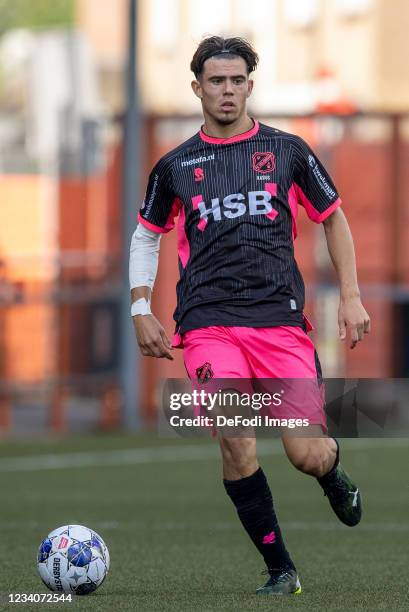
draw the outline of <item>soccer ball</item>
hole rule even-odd
[[[39,548],[37,558],[37,567],[42,580],[50,590],[63,593],[74,593],[78,595],[86,595],[96,590],[103,582],[108,572],[110,564],[109,552],[102,538],[91,529],[78,525],[67,525],[58,528],[51,532],[42,542]]]

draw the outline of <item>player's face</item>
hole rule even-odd
[[[209,116],[219,124],[228,125],[243,117],[246,112],[246,102],[251,93],[253,86],[253,81],[249,79],[245,60],[240,57],[228,59],[218,57],[206,60],[200,80],[192,82],[192,87],[195,94],[201,99],[204,116]]]

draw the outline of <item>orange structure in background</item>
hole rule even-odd
[[[15,302],[19,288],[25,287],[34,288],[48,286],[53,275],[52,262],[54,246],[47,225],[47,194],[51,188],[51,180],[46,177],[37,176],[3,175],[0,179],[1,204],[0,209],[0,258],[3,262],[2,279],[4,302]],[[26,304],[20,303],[1,311],[4,356],[1,377],[10,380],[25,382],[34,382],[54,374],[54,364],[49,340],[52,306],[44,303]]]
[[[11,397],[35,396],[38,392],[49,405],[48,423],[51,430],[62,431],[66,428],[65,403],[70,393],[87,393],[101,398],[102,406],[100,424],[102,428],[117,426],[120,420],[118,391],[113,384],[113,375],[92,377],[92,348],[87,340],[92,331],[89,326],[93,323],[90,313],[93,303],[103,302],[113,283],[117,283],[120,266],[120,148],[118,144],[109,154],[106,172],[84,177],[62,177],[56,182],[53,178],[37,175],[0,175],[1,204],[0,209],[0,302],[0,430],[6,431],[11,425]],[[94,353],[105,351],[100,342]]]

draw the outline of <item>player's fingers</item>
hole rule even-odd
[[[346,337],[346,328],[345,321],[342,319],[340,319],[339,322],[339,336],[341,340],[344,340]]]
[[[173,360],[173,357],[170,351],[162,342],[160,346],[158,348],[158,354],[157,356],[161,358],[166,358],[170,360]]]
[[[155,352],[155,356],[161,358],[166,358],[173,361],[173,357],[170,351],[170,350],[165,344],[161,336],[155,340],[154,350]]]
[[[351,349],[355,348],[355,347],[359,340],[358,331],[356,326],[353,326],[351,329],[351,343],[350,347]]]
[[[363,324],[359,324],[358,326],[357,324],[358,340],[361,341],[363,340],[364,330],[364,326]]]
[[[160,332],[161,337],[164,344],[168,349],[172,349],[172,346],[170,341],[164,329],[161,329]]]
[[[163,328],[160,330],[160,334],[162,343],[162,357],[164,357],[170,360],[174,359],[171,353],[173,349],[173,348],[169,339],[164,329]]]
[[[161,351],[160,349],[161,343],[160,339],[153,338],[152,340],[146,341],[143,345],[144,350],[147,352],[143,353],[148,356],[157,357],[161,357]]]
[[[153,352],[152,352],[151,348],[146,345],[140,345],[140,350],[143,356],[154,356]]]
[[[159,353],[157,356],[161,358],[165,358],[171,360],[173,360],[174,359],[170,351],[170,350],[165,347],[161,348],[163,349],[160,349]]]
[[[369,318],[364,321],[364,333],[370,333],[371,329],[371,322]]]

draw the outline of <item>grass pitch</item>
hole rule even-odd
[[[207,441],[160,440],[156,437],[97,436],[70,438],[59,441],[0,443],[0,477],[1,495],[0,518],[0,609],[40,610],[58,605],[7,604],[7,593],[46,593],[37,573],[35,559],[39,542],[55,527],[70,523],[84,524],[96,530],[108,545],[111,556],[111,570],[104,585],[92,595],[58,606],[73,610],[125,610],[173,612],[214,611],[232,612],[260,610],[363,611],[388,610],[392,612],[409,609],[409,486],[406,472],[409,456],[409,440],[341,441],[342,462],[363,491],[364,517],[361,525],[353,529],[341,525],[333,514],[317,483],[291,467],[276,441],[262,441],[260,461],[269,479],[278,515],[287,545],[297,566],[303,589],[302,595],[288,598],[255,597],[254,589],[265,580],[262,560],[240,526],[233,507],[222,488],[220,464],[215,444]],[[267,456],[269,444],[274,454]]]

